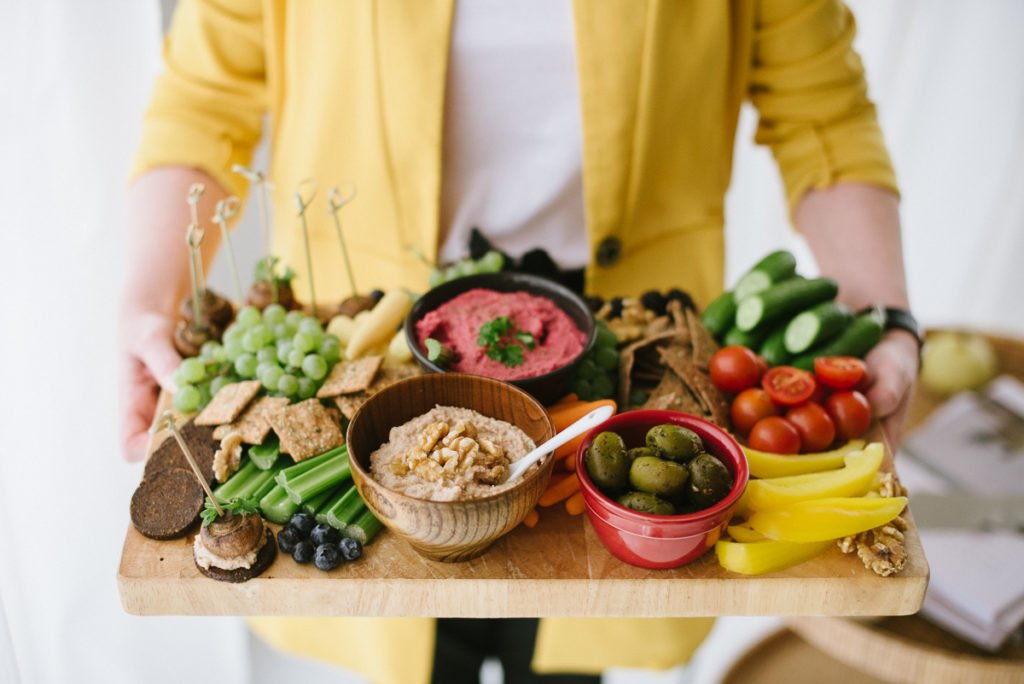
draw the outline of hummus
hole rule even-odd
[[[388,441],[370,455],[370,470],[373,478],[385,487],[412,497],[436,501],[453,501],[485,497],[515,486],[507,482],[510,464],[520,459],[535,448],[535,444],[523,431],[507,422],[485,416],[470,409],[445,406],[438,406],[428,412],[390,430]]]
[[[425,315],[416,325],[417,340],[423,348],[428,338],[433,338],[453,349],[459,357],[450,366],[451,370],[486,376],[501,380],[518,380],[537,376],[554,371],[572,361],[584,348],[586,336],[560,308],[548,298],[522,292],[506,293],[480,288],[467,291]],[[508,317],[514,324],[515,330],[531,334],[536,345],[531,349],[523,349],[523,362],[511,367],[487,356],[485,348],[477,344],[481,326],[499,317]]]

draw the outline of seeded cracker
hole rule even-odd
[[[195,424],[202,426],[217,426],[233,422],[240,415],[242,411],[257,394],[261,386],[259,381],[253,380],[229,384],[222,387],[207,406],[195,419]]]
[[[289,401],[284,397],[273,397],[265,396],[253,401],[235,422],[218,426],[213,433],[213,437],[218,440],[223,439],[229,432],[236,432],[240,434],[243,442],[249,444],[262,444],[271,429],[266,415],[278,411],[288,405]]]
[[[285,407],[276,412],[267,415],[267,419],[280,440],[280,451],[288,454],[297,462],[322,453],[343,444],[344,438],[337,422],[333,420],[330,412],[316,399],[309,399],[299,403]]]
[[[373,395],[389,386],[409,377],[421,374],[419,368],[412,366],[404,365],[398,367],[382,368],[369,388],[359,392],[337,396],[333,400],[344,416],[351,420],[359,408]]]
[[[319,398],[331,398],[339,395],[356,393],[368,389],[376,376],[384,357],[380,356],[370,356],[365,358],[336,364],[316,395]]]

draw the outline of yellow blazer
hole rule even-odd
[[[583,131],[583,175],[588,237],[595,257],[587,271],[587,289],[599,295],[634,294],[649,288],[683,287],[705,304],[723,285],[723,197],[729,183],[735,127],[741,102],[750,99],[760,112],[757,140],[772,147],[792,207],[808,189],[850,180],[895,188],[894,175],[867,91],[860,60],[851,48],[855,29],[852,16],[838,0],[573,0]],[[164,48],[166,70],[156,83],[134,172],[169,164],[200,167],[237,195],[247,192],[243,179],[230,171],[233,163],[247,163],[266,128],[270,134],[276,253],[298,271],[297,294],[305,294],[307,273],[292,195],[301,179],[316,178],[322,193],[309,212],[316,291],[324,300],[348,295],[343,263],[324,200],[324,188],[350,180],[358,183],[358,198],[342,212],[360,289],[395,285],[424,290],[428,269],[410,250],[436,255],[439,233],[443,101],[453,0],[182,0]],[[286,618],[254,621],[255,630],[278,645],[354,668],[378,682],[425,682],[432,652],[432,622],[424,620]],[[663,668],[685,661],[709,629],[710,620],[544,620],[538,638],[534,664],[540,669],[598,671],[612,665]]]

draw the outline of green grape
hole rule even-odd
[[[253,335],[258,342],[259,347],[257,348],[265,346],[274,342],[274,334],[271,328],[264,324],[260,323],[250,329],[249,334]]]
[[[314,338],[310,335],[300,330],[300,331],[296,333],[292,340],[294,349],[296,349],[303,353],[311,352],[317,346]]]
[[[456,263],[454,267],[456,272],[456,277],[464,277],[473,275],[478,272],[476,263],[468,259],[463,259]]]
[[[614,332],[609,329],[602,321],[597,325],[596,346],[600,348],[608,348],[615,349],[618,344],[618,339]]]
[[[334,335],[326,335],[318,348],[318,353],[325,358],[328,363],[332,364],[340,360],[341,354],[340,342]]]
[[[265,388],[270,391],[276,391],[278,388],[278,383],[284,372],[280,367],[275,364],[273,365],[268,365],[258,372],[259,379]]]
[[[444,271],[444,276],[445,282],[449,282],[458,279],[460,276],[456,266],[448,266]]]
[[[211,383],[208,381],[197,386],[200,394],[200,407],[205,407],[210,401],[212,397]]]
[[[223,335],[222,340],[225,345],[231,341],[236,340],[240,342],[246,331],[246,329],[233,322],[225,331]]]
[[[215,396],[223,386],[231,383],[231,379],[226,376],[218,376],[213,378],[210,384],[210,390],[211,396]]]
[[[580,399],[586,401],[591,401],[593,398],[593,388],[590,381],[578,377],[573,383],[570,388],[573,393],[577,394]]]
[[[647,402],[649,396],[648,393],[640,389],[635,389],[630,393],[629,402],[629,406],[640,406]]]
[[[187,358],[182,361],[180,365],[181,377],[188,384],[195,384],[200,382],[204,379],[206,374],[203,362],[196,358]]]
[[[297,328],[305,316],[300,310],[294,310],[288,312],[285,317],[286,324],[292,327]]]
[[[258,362],[255,374],[257,378],[261,378],[264,372],[268,369],[272,367],[278,367],[278,365],[276,361]]]
[[[489,250],[478,262],[478,270],[489,273],[496,273],[501,271],[504,266],[504,257],[500,252],[493,250]]]
[[[250,328],[260,322],[262,318],[260,312],[257,308],[250,306],[245,306],[240,309],[236,316],[236,323],[243,328]]]
[[[577,371],[577,377],[581,379],[589,381],[596,377],[599,373],[598,368],[594,360],[589,357],[588,356],[580,365]]]
[[[276,325],[284,322],[286,317],[287,312],[282,305],[275,303],[266,307],[263,311],[262,317],[265,324]]]
[[[276,339],[280,340],[293,337],[295,331],[285,323],[279,323],[273,326],[273,332]]]
[[[325,377],[327,370],[327,363],[322,356],[314,354],[309,354],[303,360],[301,366],[305,375],[315,380],[320,380]]]
[[[200,350],[199,358],[205,360],[213,360],[215,357],[220,346],[218,342],[212,340],[202,343]]]
[[[321,325],[317,319],[310,317],[306,317],[298,324],[298,331],[306,333],[311,335],[322,334],[323,330]]]
[[[593,379],[591,383],[592,389],[592,395],[593,399],[598,399],[609,398],[614,394],[615,390],[614,384],[611,378],[607,375],[599,375]]]
[[[277,344],[277,360],[282,365],[287,365],[289,356],[293,348],[291,340],[287,339],[279,340]]]
[[[173,403],[175,408],[180,411],[186,413],[190,413],[198,409],[202,398],[199,390],[195,387],[191,385],[179,386],[173,397]]]
[[[285,373],[280,376],[277,382],[277,391],[289,397],[294,396],[298,393],[299,383],[297,378],[291,374]]]
[[[298,380],[298,398],[305,399],[313,397],[316,393],[318,388],[316,382],[310,378],[306,377],[300,377]]]
[[[619,362],[619,355],[614,347],[599,347],[594,351],[593,356],[597,366],[605,370],[614,370],[618,368]]]
[[[287,358],[287,365],[292,368],[300,368],[305,357],[304,353],[298,349],[292,347]]]
[[[276,346],[267,346],[260,349],[257,353],[257,358],[259,362],[271,362],[276,364],[277,360],[277,351]]]
[[[263,345],[259,335],[253,329],[247,330],[242,339],[242,346],[245,351],[255,354]]]
[[[445,276],[443,271],[436,269],[429,274],[428,280],[428,284],[430,288],[432,288],[442,284],[445,282]]]
[[[236,361],[239,356],[246,352],[241,339],[233,339],[226,342],[225,349],[226,359],[232,362]]]
[[[177,387],[181,387],[189,384],[189,382],[186,378],[180,363],[179,366],[173,371],[172,376],[172,380],[176,388]]]
[[[258,365],[258,361],[255,355],[251,353],[243,353],[234,361],[234,369],[242,378],[254,378],[256,375],[256,370]]]

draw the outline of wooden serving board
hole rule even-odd
[[[534,530],[520,526],[478,558],[457,564],[427,561],[396,536],[384,529],[365,550],[364,558],[326,574],[283,553],[261,576],[239,585],[204,578],[194,566],[191,547],[194,534],[178,540],[161,542],[146,538],[129,525],[118,573],[118,583],[124,609],[131,614],[403,616],[460,617],[671,617],[732,615],[841,616],[905,615],[918,611],[922,603],[928,578],[928,567],[912,517],[907,513],[906,547],[910,557],[903,573],[882,578],[865,569],[857,557],[844,555],[835,547],[813,560],[787,570],[755,577],[737,576],[720,568],[712,551],[695,562],[674,570],[649,571],[627,565],[606,552],[584,516],[570,517],[561,506],[541,510],[541,521]]]

